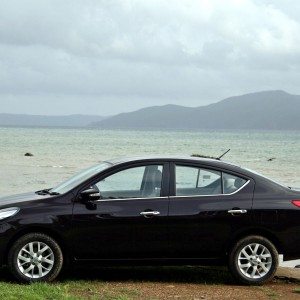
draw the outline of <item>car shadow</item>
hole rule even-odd
[[[234,282],[230,274],[226,268],[216,267],[185,266],[181,267],[172,267],[168,266],[162,267],[158,266],[152,267],[129,267],[78,267],[63,271],[58,277],[57,282],[63,282],[83,280],[94,281],[117,282],[162,282],[206,284],[233,284]],[[6,267],[0,268],[0,281],[7,282],[17,283]]]
[[[79,280],[88,280],[92,281],[97,280],[109,282],[121,281],[140,282],[164,282],[206,284],[232,284],[233,280],[230,274],[226,268],[212,267],[197,267],[185,266],[183,267],[112,267],[90,268],[76,268],[68,271],[61,275],[59,279],[60,281]]]

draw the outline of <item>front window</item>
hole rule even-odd
[[[120,171],[109,176],[94,185],[100,192],[102,199],[115,199],[138,198],[148,198],[157,197],[161,196],[162,179],[163,165],[148,165],[146,166],[134,167]]]
[[[92,167],[81,172],[62,183],[57,186],[51,190],[51,192],[61,194],[67,193],[80,184],[86,180],[93,177],[94,176],[111,166],[111,164],[104,162],[100,164]]]

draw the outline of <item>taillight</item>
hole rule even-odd
[[[300,207],[300,200],[293,200],[292,202],[295,206]]]

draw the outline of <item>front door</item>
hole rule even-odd
[[[103,176],[93,183],[93,188],[97,188],[101,195],[101,199],[93,203],[87,205],[77,201],[74,206],[73,221],[74,237],[73,235],[74,255],[76,259],[139,259],[157,257],[164,257],[167,253],[168,249],[167,228],[166,224],[168,212],[168,200],[169,177],[168,179],[169,164],[155,163],[123,167],[123,168]]]
[[[238,175],[204,167],[189,165],[176,165],[174,164],[172,168],[173,172],[172,180],[174,183],[173,194],[170,198],[170,255],[174,258],[219,258],[225,254],[226,246],[231,237],[235,234],[242,228],[251,227],[251,213],[254,185],[253,181]]]

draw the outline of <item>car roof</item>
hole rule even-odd
[[[188,156],[171,156],[153,155],[151,156],[145,156],[125,157],[117,158],[109,160],[106,161],[110,163],[111,164],[116,165],[123,164],[131,162],[136,162],[159,161],[170,161],[198,163],[204,163],[202,164],[218,167],[224,167],[224,168],[233,170],[237,171],[239,170],[246,175],[246,173],[250,173],[247,170],[243,169],[239,166],[228,162],[222,161],[217,159],[207,158]]]
[[[106,161],[115,165],[122,163],[128,162],[143,161],[161,160],[166,161],[182,160],[197,161],[214,161],[217,159],[210,159],[188,156],[181,156],[171,155],[167,156],[159,155],[151,155],[147,156],[142,156],[124,157],[120,157],[108,160]]]

